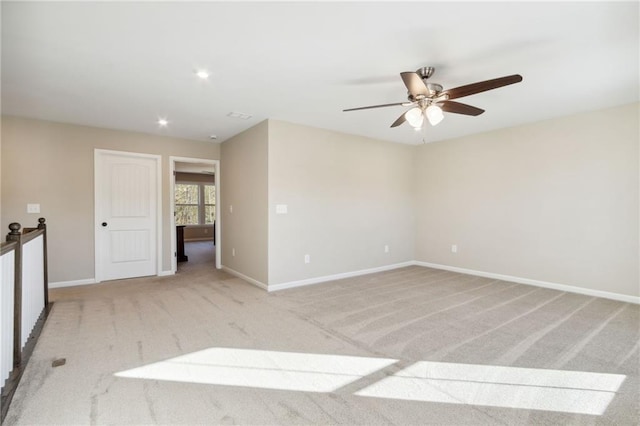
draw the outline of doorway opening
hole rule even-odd
[[[172,235],[172,269],[173,273],[192,266],[208,264],[217,269],[221,269],[221,250],[219,202],[220,185],[219,170],[219,160],[210,160],[171,156],[170,161],[171,176],[170,189],[170,212]]]

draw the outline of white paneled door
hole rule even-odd
[[[96,270],[96,281],[130,278],[157,274],[158,250],[158,212],[159,198],[158,193],[160,162],[159,156],[100,150],[96,150],[95,154]]]

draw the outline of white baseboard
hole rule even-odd
[[[196,238],[184,239],[185,243],[188,242],[194,242],[209,241],[213,243],[214,240],[213,237],[206,237],[202,238]]]
[[[70,281],[50,282],[48,284],[48,289],[56,288],[60,288],[78,286],[82,285],[97,284],[94,278],[87,278],[89,279],[74,280]]]
[[[457,267],[418,261],[414,261],[414,265],[444,270],[477,276],[498,279],[506,281],[529,285],[557,290],[562,291],[615,300],[629,303],[640,304],[640,297],[633,296],[610,292],[590,289],[568,285],[536,280],[513,276],[480,271]]]
[[[249,283],[254,285],[262,289],[267,290],[268,290],[267,284],[261,282],[245,275],[241,273],[223,265],[222,265],[221,269],[224,271],[229,273],[248,282]]]
[[[268,292],[276,291],[320,283],[369,274],[379,272],[391,270],[414,265],[413,260],[408,262],[398,263],[379,267],[356,271],[331,275],[296,281],[287,282],[268,286]]]
[[[48,287],[51,289],[56,288],[60,288],[77,286],[84,285],[97,284],[100,282],[96,282],[95,278],[87,278],[89,279],[73,280],[69,281],[51,282],[48,283]],[[157,274],[157,276],[167,276],[174,275],[174,271],[162,271]]]
[[[269,286],[266,284],[245,275],[226,266],[221,266],[223,270],[260,288],[270,292],[331,281],[411,266],[420,266],[478,276],[557,290],[597,297],[605,298],[628,303],[640,304],[640,297],[573,286],[513,276],[475,270],[452,266],[419,261],[406,262],[362,270],[282,283]],[[84,285],[97,284],[94,277],[80,280],[52,282],[48,284],[50,289]],[[174,271],[161,271],[157,276],[165,276],[174,275]]]

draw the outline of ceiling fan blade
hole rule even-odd
[[[415,72],[402,72],[401,77],[404,83],[412,97],[419,95],[429,96],[429,91],[420,76]]]
[[[471,95],[494,89],[519,82],[523,79],[521,75],[516,74],[516,75],[507,76],[475,83],[443,91],[442,94],[447,94],[449,99],[454,99]]]
[[[405,104],[405,102],[401,102],[397,103],[385,104],[369,106],[353,108],[348,109],[344,109],[343,112],[368,109],[378,108],[394,106],[399,106]]]
[[[469,105],[457,102],[451,101],[444,101],[439,104],[442,110],[446,112],[468,115],[475,116],[482,114],[485,110]]]
[[[405,118],[406,112],[399,117],[394,122],[390,127],[393,128],[398,126],[402,124],[406,121],[406,116]]]

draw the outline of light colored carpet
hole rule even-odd
[[[640,306],[420,267],[411,267],[269,294],[212,267],[213,257],[188,252],[190,262],[182,264],[176,276],[127,280],[51,291],[55,304],[5,420],[8,425],[47,424],[365,424],[637,424],[640,413],[639,370]],[[66,365],[52,368],[52,360],[66,358]]]

